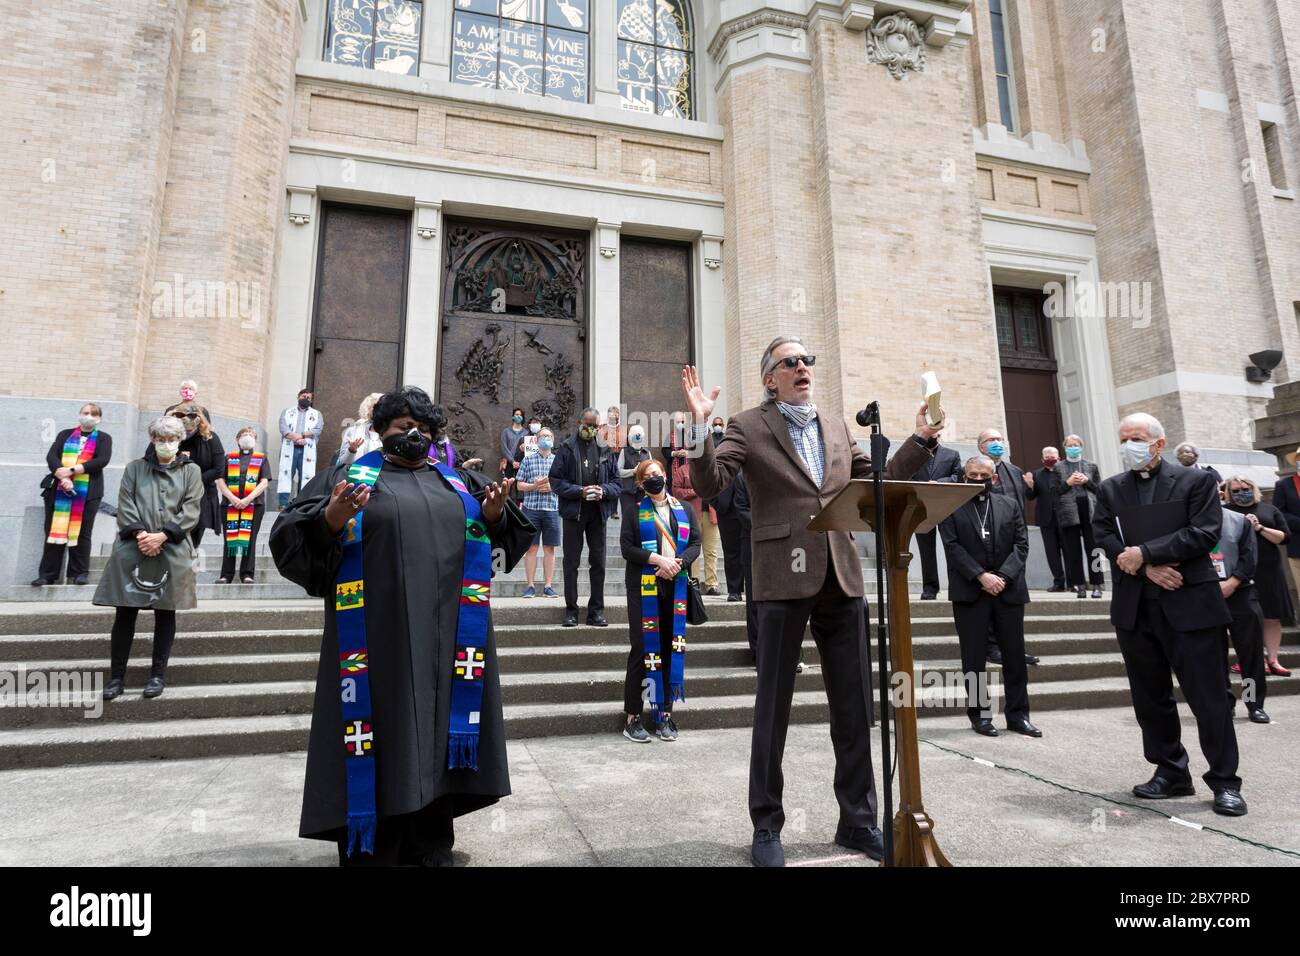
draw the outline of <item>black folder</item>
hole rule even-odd
[[[1125,546],[1137,546],[1173,534],[1188,525],[1186,498],[1122,508],[1116,511],[1116,521],[1120,536]]]

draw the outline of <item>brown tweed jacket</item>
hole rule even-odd
[[[702,498],[713,499],[743,471],[749,489],[752,517],[751,538],[755,600],[788,600],[813,597],[820,591],[828,571],[835,574],[845,595],[860,597],[864,592],[860,561],[850,532],[814,532],[806,529],[811,518],[848,484],[849,479],[870,477],[870,458],[856,443],[845,420],[819,416],[825,459],[823,484],[817,488],[808,469],[799,456],[782,415],[774,402],[740,412],[731,418],[725,439],[715,448],[711,440],[702,441],[698,456],[689,462],[693,485]],[[934,454],[910,438],[896,444],[896,452],[886,465],[885,478],[906,481]]]

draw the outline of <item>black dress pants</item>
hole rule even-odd
[[[1066,583],[1066,577],[1063,565],[1062,542],[1060,530],[1054,523],[1046,526],[1040,526],[1040,530],[1046,557],[1053,578],[1053,587],[1064,587]]]
[[[992,632],[1003,652],[1002,675],[1005,685],[1004,714],[1009,725],[1029,718],[1029,703],[1027,689],[1027,669],[1024,650],[1024,604],[1008,604],[991,595],[981,594],[974,602],[953,604],[953,613],[961,650],[963,676],[968,692],[967,716],[973,722],[982,718],[992,719],[991,699],[988,695],[988,680],[986,670],[986,642]]]
[[[743,576],[747,640],[751,651],[751,659],[757,664],[757,650],[758,620],[757,603],[753,598],[753,574],[751,541],[747,524],[742,529],[740,545]]]
[[[454,844],[454,795],[446,795],[436,799],[427,806],[412,813],[384,817],[378,820],[372,854],[364,853],[358,848],[348,857],[346,832],[338,841],[339,865],[343,867],[394,866],[420,866],[422,860],[434,854],[449,854]]]
[[[133,607],[117,607],[111,634],[111,654],[110,679],[124,680],[134,638],[139,608]],[[151,677],[164,677],[176,634],[176,611],[154,609],[154,629]]]
[[[576,615],[578,611],[578,573],[584,538],[588,551],[590,593],[588,604],[588,616],[604,610],[603,592],[606,555],[606,523],[597,504],[584,503],[577,518],[563,518],[562,526],[563,573],[566,611]]]
[[[744,568],[741,553],[742,524],[739,518],[733,515],[718,517],[719,532],[723,548],[725,578],[728,596],[744,593]]]
[[[1242,700],[1249,711],[1263,708],[1266,697],[1266,673],[1264,663],[1263,632],[1263,613],[1259,604],[1255,586],[1244,586],[1237,589],[1226,602],[1232,617],[1229,632],[1241,671],[1242,687]],[[1229,677],[1229,693],[1231,694],[1231,681]]]
[[[240,558],[240,578],[255,574],[256,552],[259,529],[265,512],[265,507],[258,507],[253,509],[251,540],[248,548]],[[223,540],[223,554],[220,577],[234,581],[234,574],[235,556],[227,551]]]
[[[1202,777],[1212,790],[1241,789],[1241,780],[1237,774],[1239,754],[1232,718],[1233,699],[1225,686],[1226,646],[1223,625],[1190,631],[1177,631],[1167,620],[1156,596],[1141,598],[1135,630],[1117,629],[1117,636],[1126,667],[1136,717],[1141,729],[1145,759],[1156,766],[1156,774],[1165,779],[1180,781],[1190,778],[1188,755],[1181,742],[1181,727],[1173,692],[1174,674],[1197,723],[1200,746],[1210,768]]]
[[[1095,588],[1101,588],[1105,582],[1101,561],[1092,559],[1095,548],[1093,536],[1089,502],[1085,499],[1079,502],[1080,525],[1060,529],[1061,546],[1064,553],[1067,581],[1069,588],[1076,588],[1086,583]]]
[[[46,581],[57,582],[63,567],[65,553],[67,557],[66,579],[71,580],[79,576],[88,574],[94,523],[100,500],[96,498],[85,502],[78,542],[74,547],[45,543],[38,571],[38,577]],[[53,496],[45,498],[45,534],[48,539],[53,515]]]
[[[920,556],[922,575],[922,587],[923,593],[936,595],[940,590],[936,548],[937,531],[924,532],[915,535]]]
[[[627,599],[629,638],[630,645],[625,682],[624,713],[640,716],[646,704],[650,704],[654,686],[648,680],[644,664],[644,634],[642,626],[642,607],[640,591],[640,565],[629,565],[637,574],[625,576]],[[671,715],[672,703],[668,685],[674,651],[672,647],[673,636],[672,632],[674,583],[668,580],[656,578],[658,587],[657,601],[660,629],[659,636],[662,683],[665,699],[661,710]]]
[[[877,802],[871,755],[870,715],[868,708],[870,658],[864,640],[864,599],[844,595],[830,570],[819,594],[805,599],[757,601],[757,689],[753,722],[749,790],[750,813],[754,828],[780,831],[784,825],[782,763],[798,662],[805,629],[809,625],[818,648],[830,713],[830,731],[835,758],[834,787],[842,826],[858,828],[877,825]]]

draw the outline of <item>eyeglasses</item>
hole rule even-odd
[[[780,360],[778,363],[789,369],[795,369],[801,361],[808,369],[816,365],[816,355],[797,355],[795,356],[788,356]]]

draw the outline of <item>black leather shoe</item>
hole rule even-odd
[[[41,587],[53,585],[54,581],[38,577],[30,582],[32,587]]]
[[[162,678],[156,677],[151,677],[147,682],[143,691],[142,696],[147,699],[155,698],[161,695],[164,690],[164,682]]]
[[[74,577],[70,582],[75,585],[83,586],[88,584],[88,575],[82,574]]]
[[[1003,663],[1003,658],[1001,650],[996,646],[989,646],[986,652],[986,660],[990,663],[1000,664]]]
[[[1037,656],[1025,653],[1025,661],[1026,665],[1038,665],[1041,659]]]
[[[1042,731],[1026,719],[1015,723],[1008,722],[1007,729],[1029,737],[1039,738],[1043,736]]]
[[[1271,723],[1271,717],[1261,708],[1255,708],[1249,712],[1249,720],[1254,723],[1265,724]]]
[[[1247,812],[1247,805],[1239,791],[1230,789],[1216,791],[1213,804],[1213,809],[1216,814],[1234,816],[1244,816]]]
[[[577,613],[567,613],[563,621],[563,627],[576,627],[578,623]]]
[[[607,627],[608,623],[603,614],[599,613],[594,614],[590,614],[587,619],[586,625],[596,627]]]
[[[124,682],[120,679],[110,679],[105,687],[102,695],[104,700],[108,701],[118,698],[124,691]]]
[[[882,858],[884,851],[883,832],[877,827],[850,828],[840,825],[837,829],[834,841],[837,845],[865,853],[870,858],[879,862]]]
[[[739,602],[743,600],[742,594],[736,594],[732,593],[727,596],[727,601],[732,603]]]
[[[1148,799],[1164,799],[1174,797],[1195,795],[1194,785],[1189,778],[1181,781],[1171,780],[1156,774],[1147,783],[1134,786],[1132,790],[1135,796]]]
[[[983,736],[994,737],[998,736],[998,731],[994,726],[991,719],[979,719],[981,720],[971,722],[971,727],[974,732]]]
[[[919,598],[922,600],[937,600],[937,592],[923,591]]]
[[[751,850],[751,861],[755,867],[783,867],[785,863],[785,858],[778,831],[764,830],[755,830]]]
[[[1054,584],[1053,586],[1047,589],[1048,593],[1064,593],[1066,590],[1065,586],[1061,584]]]
[[[706,596],[717,596],[721,594],[720,590],[715,586],[707,588],[705,592]]]

